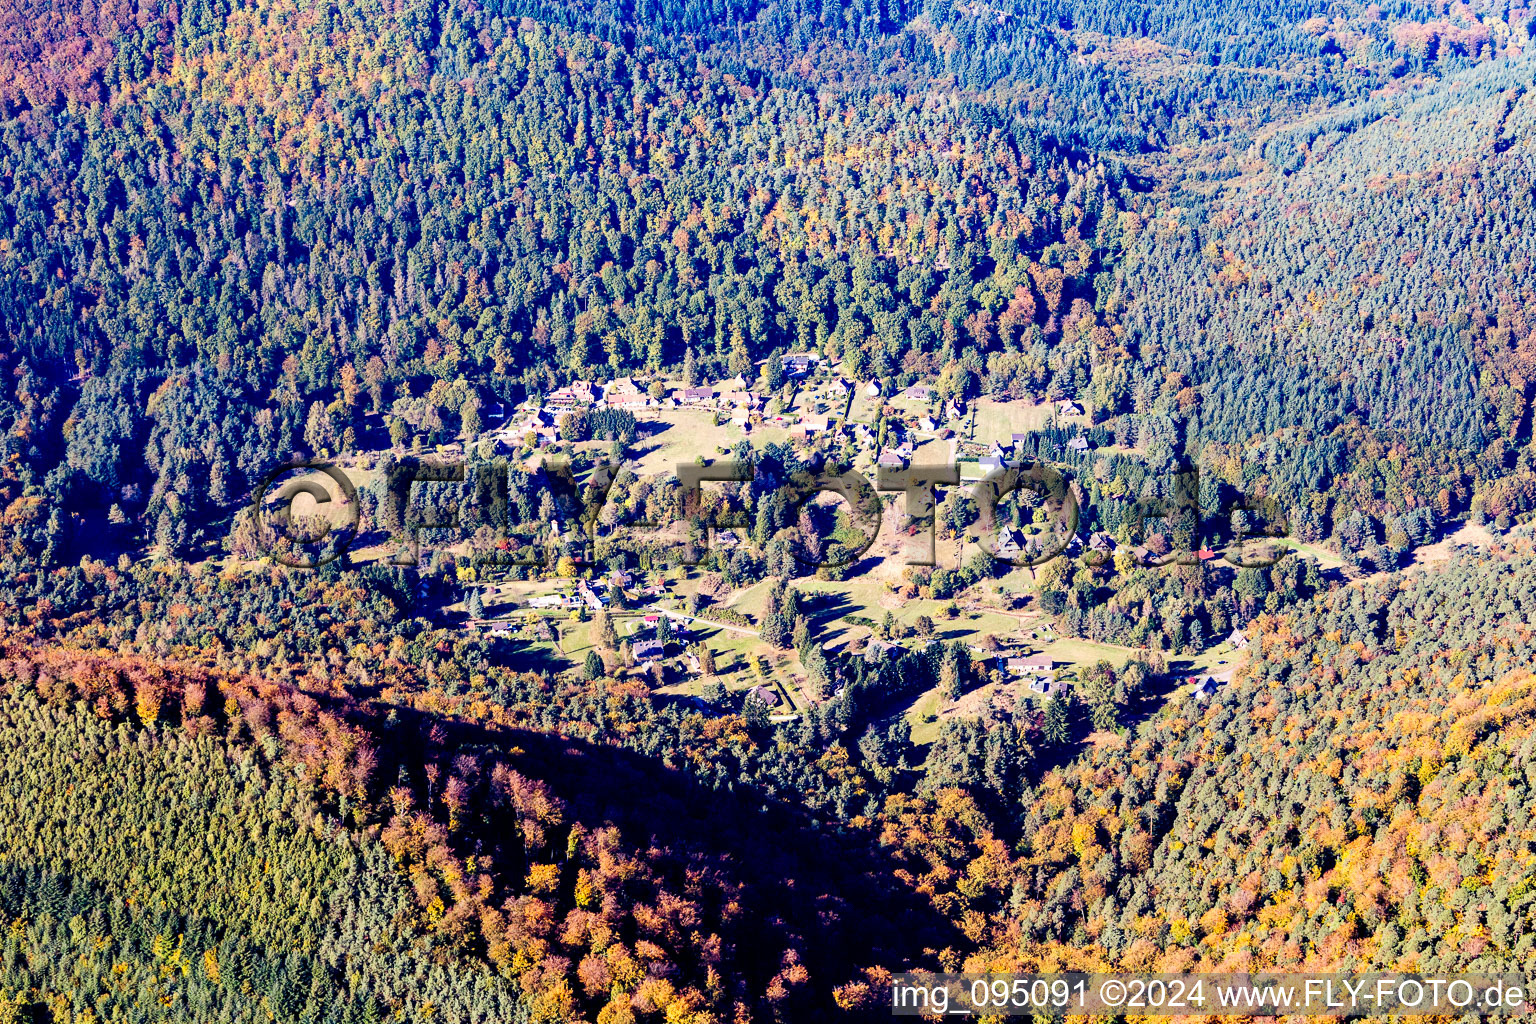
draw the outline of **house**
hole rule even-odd
[[[576,407],[579,403],[575,397],[568,388],[562,388],[550,393],[545,399],[544,404],[545,408],[557,410],[564,410]]]
[[[881,383],[877,380],[873,380],[864,385],[863,393],[869,397],[877,397],[881,395],[882,391]]]
[[[640,392],[633,392],[605,396],[604,403],[607,407],[611,408],[632,410],[648,408],[654,404],[647,394]]]
[[[529,416],[518,425],[523,433],[535,433],[552,425],[552,418],[542,410],[534,410]]]
[[[864,651],[864,660],[868,665],[885,659],[892,654],[899,655],[905,651],[901,645],[881,640],[876,637],[870,637]]]
[[[932,388],[925,385],[914,385],[903,392],[903,397],[914,401],[925,402],[931,401],[935,394]]]
[[[1102,552],[1108,554],[1112,554],[1116,551],[1118,546],[1115,540],[1105,531],[1091,533],[1089,545],[1090,550]]]
[[[755,404],[755,396],[745,390],[722,390],[717,393],[716,404],[722,408],[734,408],[751,409]]]
[[[737,547],[741,544],[741,539],[734,530],[730,529],[718,530],[714,535],[714,539],[715,543],[724,548],[732,548]]]
[[[1146,565],[1150,564],[1151,558],[1151,554],[1148,548],[1144,546],[1137,546],[1133,551],[1133,557],[1137,565]]]
[[[964,412],[964,407],[963,402],[951,401],[946,404],[945,411],[946,417],[950,419],[957,419],[963,416]]]
[[[905,467],[906,461],[894,450],[888,449],[880,454],[875,464],[879,467],[900,469]]]
[[[484,434],[482,439],[509,448],[514,447],[521,436],[525,435],[528,431],[520,429],[518,425],[514,424],[495,429]]]
[[[486,418],[492,420],[501,420],[505,418],[507,414],[507,408],[504,402],[496,402],[494,408],[489,411]]]
[[[932,432],[937,430],[938,425],[930,416],[923,416],[918,421],[918,429],[928,432]]]
[[[1089,450],[1089,442],[1085,436],[1079,435],[1074,437],[1067,442],[1067,448],[1072,451],[1080,453],[1085,452]]]
[[[593,405],[597,398],[597,394],[591,382],[580,380],[552,392],[545,400],[544,405],[549,408],[560,409],[570,409]]]
[[[768,707],[776,707],[780,702],[780,697],[776,690],[760,684],[747,691],[747,698],[756,698]]]
[[[1054,661],[1049,655],[1040,654],[1023,657],[1011,657],[1006,660],[1005,666],[1011,675],[1053,675]]]
[[[570,596],[562,594],[553,594],[530,597],[527,602],[528,607],[536,609],[565,607],[571,603]]]
[[[1196,684],[1191,694],[1194,701],[1203,703],[1214,696],[1218,688],[1218,681],[1212,676],[1207,676]]]
[[[820,356],[816,353],[793,353],[782,356],[782,365],[787,375],[799,377],[808,374],[819,360]]]
[[[1032,692],[1046,697],[1050,697],[1066,688],[1065,682],[1057,680],[1053,673],[1036,676],[1028,685],[1028,689]]]
[[[656,661],[662,658],[664,654],[664,645],[662,641],[655,639],[638,641],[631,648],[635,661],[642,663],[648,663]]]
[[[603,389],[603,403],[611,408],[642,408],[648,405],[650,401],[648,396],[642,392],[630,377],[621,377],[607,384]]]
[[[608,602],[606,596],[600,593],[584,580],[578,584],[578,592],[581,599],[592,611],[602,610]]]
[[[633,581],[633,577],[629,572],[622,570],[615,570],[610,572],[607,578],[609,585],[621,589],[627,589]]]
[[[808,437],[826,432],[828,428],[828,416],[804,416],[791,431],[798,436]]]
[[[1058,416],[1079,416],[1083,414],[1083,409],[1073,401],[1064,399],[1056,402],[1055,409]]]
[[[1005,464],[1002,456],[989,454],[980,458],[978,464],[984,474],[1000,471]]]
[[[851,389],[849,383],[841,378],[834,378],[831,382],[828,387],[830,394],[841,397],[848,395]]]
[[[714,397],[714,390],[708,387],[683,388],[673,393],[678,405],[698,405],[712,401]]]
[[[1225,641],[1235,650],[1242,650],[1246,648],[1249,642],[1244,632],[1240,629],[1234,629]]]
[[[995,440],[990,443],[988,454],[999,459],[1005,458],[1007,454],[1007,450],[997,441]]]
[[[691,652],[685,655],[685,662],[689,671],[695,674],[699,674],[702,670],[700,658],[695,654]]]
[[[999,532],[994,548],[994,557],[1006,560],[1011,560],[1020,557],[1024,551],[1024,540],[1021,534],[1015,529],[1009,528]]]

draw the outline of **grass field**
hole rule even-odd
[[[725,607],[749,616],[755,621],[759,621],[767,600],[767,596],[771,587],[771,581],[765,580],[751,586],[737,590],[731,594],[728,600],[723,603]],[[707,609],[701,613],[708,617]]]
[[[723,457],[722,449],[729,450],[749,435],[741,428],[727,423],[716,426],[711,411],[687,409],[648,413],[642,421],[643,435],[636,443],[631,456],[638,465],[638,475],[647,476],[674,472],[676,464],[693,462],[700,457],[709,460]],[[788,430],[769,427],[755,427],[749,436],[755,446],[771,443],[782,443],[788,439]]]
[[[1290,548],[1300,554],[1309,556],[1317,560],[1322,569],[1340,568],[1347,564],[1336,554],[1318,546],[1301,543],[1293,538],[1287,537],[1278,539],[1278,543]]]
[[[1036,404],[1023,401],[1001,402],[989,399],[977,399],[973,408],[975,422],[974,439],[984,442],[993,440],[1008,441],[1012,433],[1041,429],[1052,423],[1053,403]],[[1059,418],[1060,423],[1088,423],[1087,416]]]
[[[862,388],[856,391],[849,409],[847,418],[851,422],[873,423],[885,399],[879,396],[868,396],[864,394]]]
[[[930,745],[939,737],[942,699],[936,690],[929,690],[919,696],[903,713],[911,730],[911,739],[914,744],[920,746]]]

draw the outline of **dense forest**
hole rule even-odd
[[[1143,709],[1156,664],[1102,672],[1041,720],[955,723],[931,751],[925,783],[907,785],[908,737],[860,725],[861,696],[901,685],[904,672],[947,676],[949,664],[844,665],[850,695],[787,729],[726,708],[714,715],[655,702],[641,687],[598,678],[581,685],[498,669],[475,644],[407,627],[389,645],[318,639],[296,618],[290,650],[246,636],[250,652],[175,642],[176,628],[139,627],[115,642],[158,654],[89,654],[61,636],[41,651],[13,646],[5,663],[7,743],[33,754],[13,759],[5,898],[12,943],[97,943],[77,972],[126,961],[134,973],[102,1000],[172,999],[190,1012],[237,1020],[264,996],[326,1020],[414,1006],[427,990],[445,1014],[472,1021],[495,999],[561,1000],[565,1020],[618,999],[632,1010],[664,991],[693,1012],[798,1020],[836,1006],[879,1010],[881,970],[974,964],[1176,970],[1307,965],[1310,969],[1527,970],[1532,952],[1528,813],[1531,555],[1463,556],[1448,569],[1322,593],[1255,619],[1253,669],[1207,704],[1175,703],[1077,757],[1066,743],[1073,730],[1101,726],[1099,700]],[[276,968],[262,940],[274,928],[291,944],[301,923],[319,959],[297,974]],[[33,1002],[74,994],[64,979],[33,967],[4,983]],[[469,966],[515,983],[465,986]],[[310,991],[347,992],[347,1002],[327,1004],[292,980],[307,978]],[[303,684],[272,684],[248,674],[257,667]],[[519,921],[536,907],[554,933]],[[101,634],[85,625],[76,639],[94,649]],[[378,961],[379,928],[396,944]],[[894,932],[864,927],[895,913]]]
[[[1360,497],[1398,513],[1447,491],[1462,513],[1476,484],[1524,466],[1526,366],[1529,64],[1410,7],[1363,27],[1304,8],[1243,13],[1245,46],[1218,44],[1222,22],[1191,6],[1063,8],[1054,19],[997,12],[995,26],[946,4],[930,10],[574,10],[548,20],[465,4],[395,8],[146,4],[7,12],[0,251],[8,491],[8,532],[35,533],[57,557],[107,533],[187,551],[213,539],[256,478],[294,452],[335,453],[381,442],[402,400],[423,405],[411,422],[430,437],[481,421],[482,403],[543,393],[573,376],[692,366],[695,373],[738,373],[779,350],[815,347],[862,375],[908,381],[943,371],[946,392],[1080,398],[1102,419],[1125,413],[1174,417],[1183,447],[1266,443],[1264,476],[1292,498],[1374,467],[1373,443],[1452,460],[1454,480],[1389,479]],[[1160,74],[1121,72],[1112,39],[1162,46],[1175,66]],[[1164,125],[1144,138],[1123,138],[1126,123]],[[768,38],[803,54],[793,62],[769,55]]]
[[[1533,970],[1531,598],[1536,555],[1510,539],[1431,571],[1397,574],[1413,551],[1464,520],[1504,531],[1536,511],[1532,162],[1536,107],[1527,9],[1502,4],[864,0],[601,3],[248,0],[19,0],[0,9],[0,793],[0,1021],[495,1021],[704,1024],[884,1017],[888,975],[907,969]],[[464,453],[464,483],[414,495],[392,489],[413,455],[479,436],[493,413],[576,381],[665,374],[689,385],[730,375],[783,385],[784,353],[808,351],[885,395],[924,382],[942,399],[1081,403],[1085,422],[1023,432],[1015,450],[1067,474],[1087,531],[1120,533],[1189,466],[1201,476],[1186,547],[1232,539],[1246,496],[1281,509],[1292,537],[1371,577],[1350,585],[1297,557],[1255,567],[1064,559],[1032,575],[1032,597],[1064,636],[1136,650],[1076,669],[1075,687],[1036,704],[945,718],[924,744],[889,708],[935,687],[951,703],[989,683],[985,650],[886,618],[871,636],[908,643],[881,660],[823,648],[811,627],[835,602],[803,592],[791,533],[809,519],[783,485],[852,460],[836,443],[738,445],[754,475],[692,505],[678,481],[621,467],[595,491],[587,449],[566,474]],[[714,680],[691,700],[654,692],[615,633],[571,672],[440,614],[491,561],[517,582],[578,556],[553,523],[588,525],[602,570],[647,570],[664,559],[642,527],[738,518],[740,545],[694,554],[713,593],[763,586],[757,637],[803,666],[813,701],[788,720]],[[249,507],[253,488],[287,458],[368,455],[359,528],[374,543],[435,506],[464,508],[461,552],[406,565],[344,558],[312,573],[273,565]],[[1174,693],[1173,664],[1242,629],[1248,661],[1203,704]],[[892,589],[931,602],[999,583],[1009,568],[985,552],[957,566],[911,568]],[[562,429],[619,459],[640,432],[634,415],[606,409],[564,417]],[[946,543],[978,524],[978,508],[956,490],[936,512]],[[1040,511],[1026,501],[1003,514],[1022,528]],[[842,519],[827,549],[857,545]]]

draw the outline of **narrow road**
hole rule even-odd
[[[738,626],[706,619],[686,613],[673,611],[666,611],[667,615],[685,620],[739,633],[745,635],[756,637],[760,635],[758,631]]]

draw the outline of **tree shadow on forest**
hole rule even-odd
[[[1188,661],[1174,661],[1169,664],[1166,672],[1148,677],[1138,701],[1122,714],[1122,724],[1128,730],[1133,731],[1143,722],[1160,712],[1189,675],[1193,674],[1193,663]]]
[[[758,993],[781,968],[784,950],[797,948],[816,985],[818,1009],[830,1009],[829,988],[853,980],[857,969],[878,964],[895,971],[912,965],[933,968],[933,951],[966,943],[958,928],[895,877],[900,864],[867,833],[845,829],[789,801],[767,798],[738,783],[731,791],[713,789],[692,776],[634,751],[531,730],[478,726],[397,707],[400,723],[390,731],[406,764],[448,763],[461,752],[499,756],[524,775],[544,781],[567,805],[570,819],[591,830],[610,824],[618,826],[628,844],[658,861],[676,892],[689,872],[710,873],[721,905],[734,900],[741,908],[723,927],[723,938],[735,951],[736,967]],[[516,846],[516,829],[508,821],[475,838],[477,846]],[[513,891],[520,889],[521,876],[504,878]],[[515,867],[515,856],[497,861]]]

